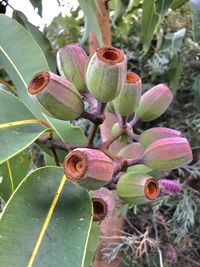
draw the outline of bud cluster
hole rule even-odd
[[[46,115],[62,120],[73,120],[77,118],[86,118],[100,125],[105,117],[104,110],[115,114],[117,122],[113,125],[111,138],[98,147],[94,147],[90,139],[84,148],[76,148],[66,155],[63,165],[65,175],[70,180],[79,184],[89,190],[102,190],[94,198],[96,212],[105,216],[105,211],[110,205],[107,201],[107,191],[99,188],[113,186],[120,200],[131,204],[140,204],[150,200],[154,200],[159,194],[159,185],[166,184],[166,179],[161,184],[156,180],[163,177],[171,170],[191,162],[192,158],[192,153],[189,143],[182,135],[180,131],[162,127],[157,127],[146,130],[139,135],[134,132],[134,127],[138,121],[148,122],[157,119],[167,110],[173,98],[171,90],[164,84],[158,84],[142,94],[142,82],[140,77],[135,73],[127,71],[127,63],[126,56],[123,51],[115,47],[107,46],[100,48],[89,58],[81,47],[77,44],[70,44],[59,50],[57,54],[57,63],[60,76],[49,71],[43,71],[36,74],[30,82],[28,88],[29,95]],[[110,155],[109,146],[116,139],[123,143],[123,147],[117,155]],[[84,100],[90,105],[90,112],[84,111]]]

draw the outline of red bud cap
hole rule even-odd
[[[43,71],[44,72],[37,73],[30,82],[28,86],[28,92],[31,97],[37,104],[42,111],[46,114],[52,117],[63,120],[72,120],[80,116],[84,108],[82,99],[80,95],[76,89],[73,84],[72,84],[67,80],[51,72],[47,72]]]
[[[178,137],[182,137],[182,133],[180,131],[168,128],[162,127],[156,127],[147,130],[142,133],[139,138],[139,141],[145,149],[148,145],[149,145],[157,140],[164,138]]]
[[[95,190],[101,187],[111,181],[114,167],[113,161],[100,150],[83,148],[79,148],[72,151],[65,157],[64,164],[64,171],[67,178],[73,181],[78,183],[89,190]]]
[[[71,45],[67,45],[57,51],[57,63],[59,71],[62,76],[66,78],[75,85],[77,89],[81,94],[85,92],[87,89],[85,78],[85,68],[88,58],[88,57],[85,52],[79,44],[69,44]]]
[[[159,140],[158,140],[148,146],[143,156],[143,163],[147,166],[153,169],[166,170],[171,170],[182,166],[191,162],[193,157],[192,158],[192,153],[191,148],[186,138],[164,138]]]
[[[138,108],[136,110],[136,115],[140,120],[145,121],[151,121],[159,117],[166,111],[170,104],[173,98],[173,95],[171,91],[167,86],[163,84],[158,84],[160,85],[155,86],[143,94],[140,101]]]
[[[109,46],[104,46],[106,47],[99,48],[93,55],[90,59],[87,66],[86,75],[86,81],[88,89],[93,96],[99,101],[103,103],[106,103],[114,99],[120,92],[123,88],[126,74],[126,68],[127,64],[125,55],[124,55],[123,51],[117,48]]]

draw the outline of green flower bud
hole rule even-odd
[[[83,148],[77,148],[70,152],[65,158],[63,165],[65,174],[67,178],[73,181],[78,183],[82,186],[89,190],[94,190],[98,189],[104,185],[111,181],[113,173],[114,166],[113,161],[100,150]]]
[[[82,99],[80,95],[76,89],[70,82],[59,76],[51,72],[41,72],[36,74],[30,82],[28,86],[28,90],[29,94],[33,100],[37,103],[42,111],[46,114],[52,117],[63,120],[72,120],[80,116],[83,111],[84,106]]]
[[[149,145],[157,140],[164,138],[178,137],[182,137],[182,133],[180,131],[168,128],[160,127],[154,127],[156,128],[152,128],[145,131],[139,136],[139,141],[145,149]]]
[[[155,86],[143,94],[140,101],[139,105],[136,109],[136,115],[140,120],[145,121],[151,121],[161,116],[167,109],[171,102],[173,98],[173,95],[171,91],[168,87],[163,84],[158,84],[160,85]]]
[[[132,143],[124,147],[119,151],[118,156],[122,156],[125,159],[136,159],[142,156],[144,152],[144,149],[140,143],[135,142],[133,143]]]
[[[136,74],[132,72],[127,72],[126,76],[126,80],[123,88],[119,95],[113,100],[113,104],[116,111],[122,116],[126,116],[128,117],[135,112],[136,106],[138,106],[141,97],[142,87],[141,78]]]
[[[192,161],[192,152],[190,146],[188,142],[185,138],[181,138],[180,137],[176,138],[164,138],[156,141],[147,147],[143,156],[142,157],[142,162],[147,166],[153,169],[158,170],[171,170],[182,166]]]
[[[148,167],[143,164],[138,164],[136,165],[135,165],[128,167],[127,172],[131,172],[142,173],[148,174],[150,176],[154,177],[154,179],[159,179],[167,176],[168,174],[168,172],[159,170],[152,170],[152,169]]]
[[[58,50],[57,55],[57,63],[58,69],[60,74],[71,82],[75,85],[77,89],[81,94],[88,90],[87,89],[85,78],[85,68],[88,57],[82,48],[77,44],[70,44]]]
[[[114,135],[118,133],[121,129],[121,128],[118,123],[115,123],[113,126],[111,131],[112,135]],[[126,133],[122,135],[118,138],[117,137],[117,141],[121,142],[122,143],[126,143],[128,140],[128,136]]]
[[[108,102],[106,106],[105,111],[111,113],[115,113],[115,109],[113,103],[113,101],[109,101],[111,102]]]
[[[149,200],[153,200],[158,196],[159,190],[158,184],[156,180],[146,174],[132,172],[134,173],[124,173],[120,178],[120,179],[117,184],[117,193],[120,198],[125,202],[131,204],[136,204],[134,205],[142,204],[148,201]]]
[[[100,48],[95,52],[88,63],[86,73],[86,81],[88,89],[93,96],[99,101],[103,103],[106,103],[112,100],[119,94],[123,87],[125,79],[126,71],[126,58],[122,50],[113,47],[107,46],[106,47]]]

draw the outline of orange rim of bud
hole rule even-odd
[[[107,214],[108,207],[106,202],[103,199],[99,198],[92,198],[93,208],[93,221],[100,221],[104,219]]]
[[[159,192],[159,187],[157,181],[154,181],[156,180],[150,178],[150,179],[147,180],[144,187],[144,193],[147,198],[151,200],[153,200],[158,196]]]
[[[124,55],[123,51],[117,48],[111,46],[108,46],[104,47],[97,49],[97,55],[98,59],[104,62],[105,63],[112,65],[119,63],[124,60]]]
[[[36,74],[30,82],[28,86],[28,92],[33,95],[36,94],[41,91],[48,85],[49,81],[49,73],[47,72],[40,72]]]
[[[135,83],[139,81],[140,81],[141,77],[140,79],[140,75],[139,77],[136,73],[132,72],[127,72],[126,77],[126,81],[124,82],[129,83]]]
[[[87,156],[79,151],[72,151],[66,156],[63,164],[64,166],[64,171],[66,175],[69,179],[73,181],[77,181],[81,179],[83,177],[87,170]]]

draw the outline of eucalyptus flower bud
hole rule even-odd
[[[106,106],[105,111],[111,113],[115,113],[115,109],[113,103],[113,101],[109,101],[111,102],[108,102]]]
[[[129,172],[124,174],[120,177],[120,179],[117,184],[117,193],[120,198],[125,202],[131,204],[136,204],[134,205],[142,204],[148,201],[149,200],[153,200],[158,196],[159,190],[158,184],[156,180],[155,180],[147,174],[137,173],[133,173]]]
[[[144,152],[144,149],[140,143],[135,142],[133,143],[132,143],[124,147],[119,151],[118,156],[122,156],[125,159],[136,159],[142,156]]]
[[[128,117],[135,112],[136,107],[139,103],[141,97],[142,87],[141,78],[136,74],[132,72],[127,72],[126,77],[126,79],[122,90],[118,96],[113,100],[113,104],[115,109],[121,116],[125,116]]]
[[[77,148],[70,152],[65,158],[63,165],[65,174],[67,178],[73,181],[78,183],[82,186],[89,190],[95,190],[101,187],[111,181],[113,173],[114,166],[113,161],[100,150],[83,148]]]
[[[182,133],[180,131],[168,128],[160,127],[154,127],[156,128],[152,128],[145,131],[139,136],[139,141],[145,149],[149,145],[157,140],[164,138],[182,137]]]
[[[110,46],[106,46],[98,49],[97,50],[90,59],[87,66],[86,75],[86,82],[88,89],[93,96],[99,101],[103,103],[106,103],[112,100],[119,94],[122,89],[124,85],[125,78],[126,72],[126,57],[122,50]]]
[[[121,129],[121,128],[118,123],[115,123],[113,126],[111,131],[112,135],[114,135],[118,133]],[[128,140],[128,135],[125,133],[123,134],[119,137],[118,136],[117,141],[121,142],[122,143],[126,143]]]
[[[143,157],[142,155],[143,160],[142,160],[145,165],[153,169],[162,170],[171,170],[182,166],[192,161],[192,152],[189,144],[187,140],[188,139],[177,137],[179,138],[164,138],[156,141],[150,145],[149,145],[145,151]]]
[[[57,63],[58,69],[60,74],[71,82],[75,85],[77,89],[81,94],[88,90],[87,89],[85,78],[85,68],[88,57],[82,48],[82,47],[77,44],[69,44],[71,45],[67,45],[57,51]]]
[[[44,72],[37,73],[30,82],[28,86],[28,90],[29,94],[33,100],[37,103],[42,111],[46,114],[52,117],[63,120],[72,120],[79,117],[82,112],[84,107],[82,99],[79,93],[76,89],[73,84],[72,84],[67,80],[51,72],[43,71]]]
[[[136,115],[140,120],[145,121],[151,121],[161,116],[167,109],[171,102],[173,98],[173,95],[171,91],[167,86],[163,84],[158,84],[160,85],[155,86],[143,94],[140,101],[139,105],[136,110]]]

